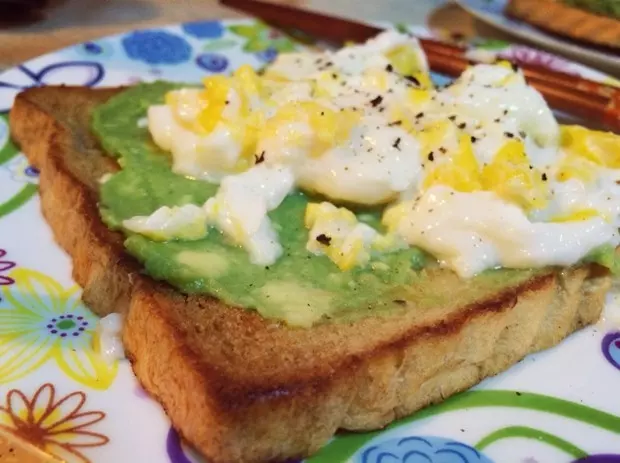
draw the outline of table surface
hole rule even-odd
[[[48,52],[73,44],[132,29],[202,19],[234,18],[241,17],[239,13],[219,5],[217,0],[57,0],[58,5],[49,11],[45,19],[33,24],[9,27],[0,27],[0,70]],[[504,38],[503,34],[478,22],[458,7],[445,0],[271,0],[359,20],[385,20],[415,24],[438,25],[467,35],[476,34]]]

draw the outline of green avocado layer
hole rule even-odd
[[[441,300],[442,288],[428,284],[428,272],[435,273],[436,262],[416,247],[375,257],[370,265],[342,273],[327,257],[311,255],[305,248],[308,233],[303,224],[305,208],[309,200],[305,194],[299,192],[287,197],[277,209],[269,214],[279,235],[285,253],[275,264],[265,267],[253,265],[244,249],[231,245],[219,231],[211,228],[205,240],[154,242],[140,235],[128,233],[125,245],[129,252],[144,264],[146,272],[154,278],[167,281],[185,293],[208,293],[230,304],[256,310],[265,317],[284,320],[293,325],[308,326],[320,321],[347,320],[370,314],[388,314],[404,309],[405,302],[414,299],[417,307],[448,303]],[[150,105],[163,102],[164,94],[175,87],[169,83],[142,84],[123,92],[95,110],[92,127],[107,153],[117,157],[122,169],[100,186],[100,212],[107,226],[119,230],[123,220],[139,215],[149,215],[161,206],[178,206],[190,203],[201,205],[217,191],[218,185],[187,178],[172,172],[170,156],[154,145],[146,127],[140,123]],[[462,284],[464,292],[496,290],[504,284],[521,282],[531,276],[533,272],[500,269],[486,272]],[[379,211],[363,211],[358,218],[380,229]],[[610,259],[608,253],[594,260]]]

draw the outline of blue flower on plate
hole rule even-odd
[[[197,21],[195,22],[189,22],[182,25],[182,30],[190,36],[202,39],[213,39],[221,37],[224,33],[224,26],[218,21]]]
[[[223,72],[227,68],[229,63],[228,59],[224,55],[216,53],[204,53],[196,56],[196,64],[200,67],[210,72],[217,72],[215,73]]]
[[[451,439],[431,436],[413,436],[388,440],[363,448],[357,455],[357,461],[361,463],[493,463],[490,459],[471,446]]]
[[[77,85],[90,87],[98,85],[103,79],[105,74],[105,70],[102,64],[94,61],[65,61],[50,64],[36,71],[25,65],[21,65],[14,69],[19,73],[13,73],[10,78],[0,81],[0,114],[8,112],[14,97],[19,91],[34,87],[63,84],[70,85]]]
[[[155,65],[170,64],[170,65],[182,63],[187,61],[191,58],[192,50],[190,44],[181,36],[162,30],[147,30],[133,32],[125,36],[122,40],[122,44],[128,57],[132,59]]]
[[[256,53],[257,58],[262,61],[268,63],[270,63],[274,61],[278,54],[278,52],[275,48],[271,47],[263,51],[259,52]]]
[[[105,58],[111,56],[113,52],[112,46],[108,43],[101,41],[90,41],[76,46],[76,50],[80,55],[85,56],[92,58]]]

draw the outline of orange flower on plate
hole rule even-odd
[[[109,442],[109,438],[101,433],[92,431],[91,427],[104,419],[106,415],[101,411],[82,411],[86,401],[85,393],[77,391],[60,398],[56,398],[56,392],[53,384],[47,383],[40,387],[30,399],[21,391],[17,389],[10,390],[6,396],[5,403],[0,406],[0,428],[13,434],[50,454],[68,462],[87,463],[91,461],[82,453],[83,449],[102,446]]]

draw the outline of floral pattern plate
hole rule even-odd
[[[7,113],[17,92],[28,87],[65,83],[92,86],[118,85],[158,79],[194,81],[207,74],[225,72],[246,62],[260,67],[280,53],[302,46],[258,23],[249,21],[201,22],[137,31],[78,45],[32,60],[0,75],[0,432],[10,432],[68,462],[111,462],[187,463],[201,461],[193,450],[180,441],[160,407],[139,388],[127,361],[107,365],[93,351],[91,345],[96,319],[80,301],[80,290],[72,280],[70,258],[59,249],[40,213],[37,192],[38,173],[10,141]],[[620,325],[618,303],[610,294],[605,320],[576,334],[554,349],[529,357],[504,374],[488,380],[472,390],[396,423],[381,432],[343,435],[333,439],[310,462],[414,463],[419,462],[620,462]],[[477,45],[522,61],[534,61],[595,79],[610,81],[606,76],[545,53],[494,42]],[[417,28],[413,32],[428,36],[428,31]],[[438,84],[447,78],[435,75]]]
[[[593,47],[589,47],[548,33],[524,22],[505,16],[504,11],[509,0],[454,0],[469,12],[478,18],[506,32],[522,39],[528,40],[548,49],[571,56],[576,59],[609,69],[614,75],[620,75],[620,55],[615,55],[603,52]]]

